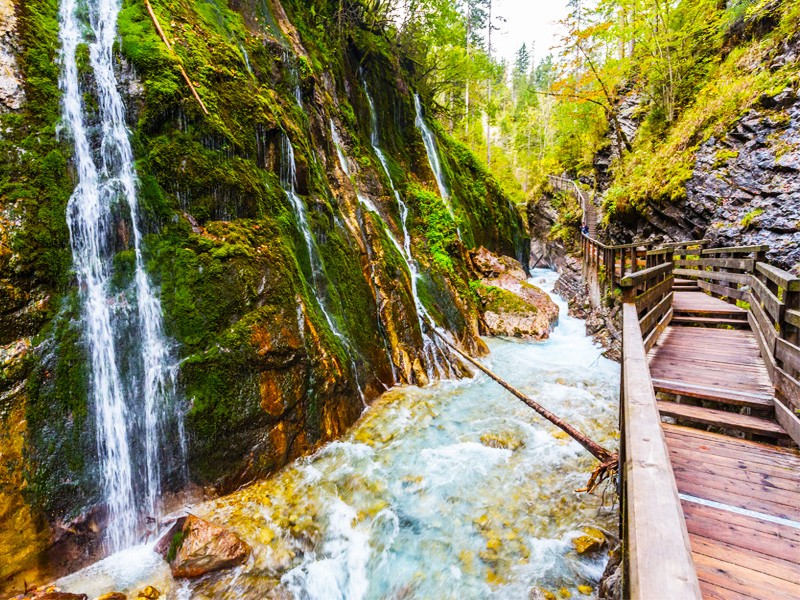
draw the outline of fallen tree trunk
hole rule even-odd
[[[430,330],[455,352],[465,360],[487,375],[528,406],[562,430],[579,443],[602,464],[594,471],[585,489],[579,491],[592,491],[597,485],[617,471],[619,458],[618,454],[608,450],[517,389],[476,360],[466,354],[429,323],[427,323]]]

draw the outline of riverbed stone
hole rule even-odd
[[[586,554],[595,552],[601,549],[606,544],[605,536],[601,530],[591,527],[583,528],[584,534],[572,540],[573,546],[578,554]]]
[[[127,595],[121,592],[110,592],[102,595],[97,598],[97,600],[127,600]]]
[[[157,545],[156,551],[161,553],[169,563],[174,578],[195,578],[214,571],[239,565],[246,561],[251,551],[250,547],[235,534],[228,530],[193,515],[189,515],[178,520]]]

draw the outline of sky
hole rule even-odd
[[[492,46],[497,57],[513,62],[516,52],[523,43],[527,43],[529,50],[532,42],[535,42],[534,61],[539,62],[559,40],[559,28],[556,23],[568,15],[567,0],[494,0],[494,13],[505,18],[505,22],[495,22],[501,28],[493,34]]]

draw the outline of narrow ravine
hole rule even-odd
[[[253,546],[253,554],[243,566],[191,582],[172,580],[168,567],[145,546],[132,549],[60,581],[65,590],[93,594],[151,584],[168,591],[169,598],[265,598],[277,588],[297,599],[428,598],[527,598],[532,588],[587,598],[596,587],[605,565],[606,552],[578,555],[572,543],[587,525],[616,534],[617,512],[602,496],[577,493],[595,464],[585,451],[481,374],[470,380],[442,382],[425,388],[401,387],[382,395],[343,439],[328,444],[311,457],[297,461],[273,477],[225,497],[188,508],[193,513],[230,528]],[[618,365],[606,359],[586,335],[583,322],[568,316],[562,299],[553,296],[561,311],[560,321],[549,340],[531,343],[508,339],[486,339],[492,352],[487,361],[496,372],[607,447],[616,448]],[[536,270],[531,281],[550,292],[558,275],[550,271]]]

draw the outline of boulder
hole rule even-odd
[[[127,600],[127,595],[123,593],[119,592],[109,592],[98,597],[97,600]]]
[[[480,300],[484,333],[491,335],[536,339],[545,339],[558,319],[558,307],[544,291],[527,282],[525,272],[520,263],[512,258],[496,256],[484,248],[471,252],[472,273],[480,279],[472,282],[472,288]]]
[[[188,515],[177,520],[157,544],[156,551],[161,554],[170,565],[173,576],[177,578],[195,578],[216,570],[233,567],[246,562],[251,550],[249,546],[232,532],[193,515]]]

